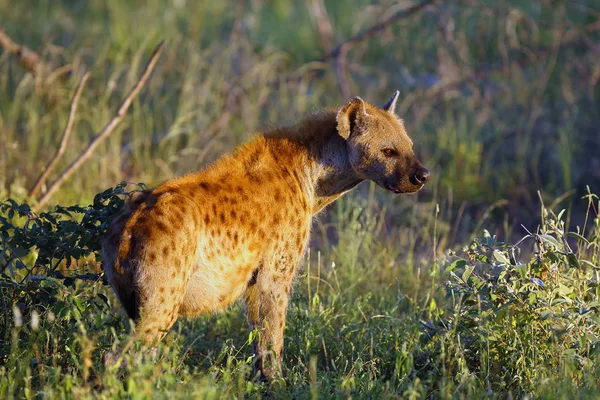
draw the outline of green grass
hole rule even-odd
[[[103,283],[53,277],[39,282],[24,276],[49,273],[49,266],[70,258],[77,262],[65,274],[97,272],[97,239],[110,212],[102,202],[94,203],[88,226],[48,220],[48,236],[33,232],[27,241],[16,233],[26,219],[9,215],[10,205],[2,209],[0,306],[6,311],[0,318],[0,398],[241,397],[311,398],[505,398],[509,395],[534,398],[598,398],[597,333],[598,200],[585,195],[600,192],[597,51],[591,47],[600,40],[595,24],[600,7],[596,0],[567,1],[447,2],[418,13],[355,45],[348,54],[348,75],[352,94],[378,104],[400,89],[399,108],[420,159],[433,173],[425,192],[398,198],[367,182],[327,210],[314,224],[310,249],[303,262],[288,313],[284,378],[272,388],[250,377],[251,338],[240,306],[192,321],[180,320],[159,349],[158,358],[130,359],[124,372],[105,368],[100,359],[113,345],[137,346],[127,334],[129,326],[111,291]],[[153,74],[122,124],[53,198],[51,204],[92,204],[95,194],[123,180],[154,185],[167,178],[198,169],[264,129],[294,121],[311,110],[344,103],[332,64],[315,62],[323,56],[315,20],[304,3],[281,0],[262,2],[161,1],[137,2],[40,1],[35,3],[0,0],[0,24],[14,40],[38,52],[51,68],[73,64],[72,77],[48,85],[19,66],[14,58],[0,52],[0,200],[28,201],[27,192],[55,150],[68,116],[69,103],[79,77],[90,71],[68,150],[51,179],[78,155],[94,134],[108,121],[137,78],[155,45],[164,37],[169,42]],[[325,1],[337,44],[395,12],[404,2],[354,0],[347,2]],[[514,244],[527,233],[520,225],[534,233],[547,234],[557,242],[535,244],[539,236],[525,240],[514,255],[501,241]],[[75,221],[83,220],[79,210],[73,211]],[[559,219],[551,213],[566,209]]]
[[[405,227],[392,226],[382,235],[381,211],[368,201],[352,195],[337,202],[329,224],[336,230],[336,242],[310,248],[297,279],[288,313],[284,375],[271,386],[253,379],[251,374],[252,344],[258,332],[249,332],[240,304],[218,314],[178,321],[154,355],[142,351],[129,334],[130,325],[111,291],[102,281],[63,278],[52,267],[64,257],[75,261],[68,275],[85,270],[100,244],[84,234],[93,228],[97,235],[122,202],[119,194],[108,191],[89,208],[67,207],[72,216],[42,213],[33,223],[27,223],[28,207],[4,203],[1,231],[7,240],[3,262],[10,260],[9,271],[2,276],[0,295],[4,308],[13,312],[3,315],[0,378],[0,394],[3,398],[58,397],[94,398],[135,397],[260,398],[266,396],[288,398],[329,397],[388,398],[457,398],[521,396],[564,398],[598,396],[597,352],[600,345],[598,266],[600,258],[600,220],[594,211],[599,206],[597,197],[590,194],[586,231],[565,231],[564,215],[543,207],[539,232],[527,235],[518,245],[507,244],[486,231],[462,250],[437,257],[396,252],[386,240],[404,234]],[[102,357],[117,346],[125,348],[126,368],[103,365]],[[435,219],[433,226],[420,226],[432,243],[439,230]],[[28,271],[36,258],[35,272],[47,276],[41,280]],[[85,215],[80,224],[71,224],[78,214]]]

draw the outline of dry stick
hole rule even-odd
[[[503,68],[504,63],[496,63],[482,68],[469,75],[441,85],[434,85],[427,90],[420,94],[416,92],[412,100],[403,102],[400,108],[400,115],[407,111],[416,100],[423,104],[433,104],[433,101],[451,91],[456,90],[465,85],[482,81],[489,78],[489,76]],[[576,32],[570,32],[564,35],[561,46],[563,48],[573,46],[585,45],[593,51],[593,44],[587,43],[585,33],[592,33],[600,30],[600,21],[596,21],[584,27]],[[509,63],[514,63],[520,67],[524,67],[528,65],[533,64],[548,57],[552,53],[552,48],[538,48],[534,54],[535,58],[528,55],[521,55],[517,57],[509,59]]]
[[[35,281],[39,281],[46,280],[52,278],[64,279],[67,278],[85,280],[97,281],[101,280],[101,275],[99,274],[92,273],[66,276],[58,271],[54,271],[52,275],[31,275],[27,277],[28,280]]]
[[[307,5],[307,6],[313,17],[319,34],[319,38],[323,54],[326,54],[333,47],[334,33],[332,25],[323,0],[310,0]]]
[[[310,0],[308,6],[308,10],[312,13],[319,35],[320,42],[322,50],[325,55],[332,49],[333,37],[333,28],[325,6],[323,0]],[[348,47],[343,47],[337,56],[333,60],[333,68],[341,95],[343,99],[349,98],[351,94],[351,89],[347,77],[345,64]]]
[[[312,62],[323,62],[333,60],[338,83],[342,92],[350,90],[346,80],[346,74],[345,69],[347,53],[355,44],[372,36],[376,33],[385,29],[392,24],[417,12],[426,7],[435,3],[440,0],[426,0],[406,9],[400,10],[388,18],[375,24],[360,32],[344,42],[340,44],[323,57]],[[268,83],[269,86],[276,86],[290,82],[303,80],[303,76],[297,76],[293,73],[285,77],[276,79]]]
[[[351,97],[351,88],[348,80],[347,67],[347,55],[352,46],[358,42],[370,37],[394,23],[421,10],[428,5],[432,4],[437,0],[426,0],[409,8],[401,10],[397,12],[389,18],[379,22],[364,30],[343,43],[339,45],[335,48],[326,56],[324,60],[333,58],[334,70],[338,83],[342,98],[347,99]]]
[[[26,47],[16,43],[5,33],[4,28],[0,28],[0,45],[7,53],[16,55],[21,65],[35,75],[39,74],[44,70],[44,66],[39,55]]]
[[[71,134],[80,97],[84,87],[89,77],[89,71],[81,79],[76,89],[72,100],[68,120],[61,141],[60,145],[55,154],[36,181],[29,193],[30,198],[34,197],[45,183],[50,173],[54,170],[65,151]]]
[[[346,67],[347,55],[349,48],[347,47],[340,48],[340,52],[334,61],[334,69],[340,92],[343,99],[349,99],[351,96],[351,88],[348,79],[347,71]]]
[[[423,101],[428,102],[436,98],[465,84],[482,80],[502,68],[502,64],[495,64],[483,68],[470,75],[440,86],[435,86],[428,91],[423,97]],[[578,32],[567,34],[561,39],[561,47],[584,45],[593,49],[590,45],[585,43],[585,33],[592,33],[600,30],[600,22],[595,22],[586,26]],[[521,66],[532,64],[551,55],[553,48],[541,48],[535,53],[536,57],[532,58],[527,56],[522,55],[510,60],[511,63],[516,63]]]
[[[390,17],[373,25],[370,27],[355,35],[335,48],[320,61],[325,61],[329,59],[338,57],[344,47],[348,48],[361,41],[388,27],[392,24],[417,12],[426,7],[436,2],[438,0],[424,0],[424,1],[406,9],[400,10]]]
[[[59,176],[50,186],[47,192],[38,199],[38,203],[33,207],[34,211],[38,211],[45,206],[54,194],[69,177],[84,163],[90,158],[98,145],[109,136],[123,119],[134,98],[138,95],[150,76],[165,45],[165,41],[162,41],[155,50],[151,58],[147,64],[140,78],[131,90],[121,105],[117,113],[113,118],[90,142],[87,147]]]

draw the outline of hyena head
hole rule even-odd
[[[369,104],[357,97],[343,107],[337,114],[337,128],[340,135],[345,139],[350,163],[354,171],[360,178],[372,180],[380,186],[396,193],[413,193],[422,188],[429,178],[429,172],[416,157],[413,151],[413,144],[406,132],[402,122],[395,114],[395,107],[399,92],[396,92],[388,102],[381,108]]]

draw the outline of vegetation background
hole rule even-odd
[[[26,67],[21,54],[0,50],[0,200],[11,198],[0,206],[0,305],[6,310],[0,318],[0,397],[244,397],[471,398],[542,397],[599,397],[600,371],[597,367],[599,230],[595,192],[600,192],[600,0],[590,0],[304,1],[277,0],[215,1],[16,1],[0,0],[0,30],[39,55],[40,71]],[[110,289],[102,283],[97,239],[132,186],[115,186],[122,181],[153,186],[167,178],[199,169],[260,131],[295,121],[311,110],[343,104],[356,94],[375,104],[384,103],[397,88],[401,92],[398,108],[421,160],[433,173],[426,189],[414,196],[395,196],[366,183],[328,209],[315,222],[313,240],[297,282],[286,331],[286,365],[282,381],[271,387],[250,378],[251,343],[241,307],[191,321],[179,321],[159,351],[158,362],[145,356],[129,360],[125,372],[103,367],[102,356],[115,344],[137,346],[125,333],[130,329]],[[50,200],[50,213],[33,214],[28,205],[37,206],[30,190],[60,144],[74,90],[86,71],[91,75],[82,93],[68,146],[51,179],[73,161],[111,118],[136,81],[155,46],[164,38],[168,42],[154,71],[122,122]]]

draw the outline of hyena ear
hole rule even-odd
[[[396,91],[392,96],[382,107],[382,109],[392,114],[394,114],[395,113],[396,103],[399,96],[399,91]]]
[[[345,139],[348,139],[353,129],[362,118],[368,116],[365,103],[361,98],[357,96],[351,101],[342,107],[336,117],[338,134]]]

